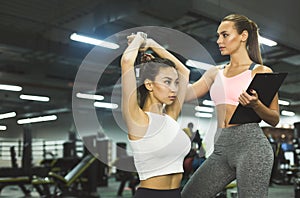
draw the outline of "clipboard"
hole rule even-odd
[[[258,93],[259,99],[264,105],[269,106],[271,103],[275,95],[278,91],[288,73],[257,73],[252,80],[246,91],[249,95],[250,93],[251,95],[250,90],[253,89]],[[258,123],[262,120],[261,119],[255,112],[252,108],[245,107],[240,104],[238,104],[237,108],[232,116],[230,121],[229,124],[235,124],[254,123]]]

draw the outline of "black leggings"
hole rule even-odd
[[[162,190],[155,189],[141,188],[142,187],[138,188],[135,194],[134,198],[170,198],[181,198],[180,191],[179,187],[178,189]]]

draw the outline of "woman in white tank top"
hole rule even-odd
[[[169,197],[180,198],[180,190],[179,190],[183,169],[183,159],[190,149],[190,141],[176,121],[181,110],[184,101],[185,93],[189,79],[189,70],[173,55],[152,39],[147,38],[147,34],[139,32],[127,37],[129,44],[122,56],[121,62],[122,72],[122,111],[124,119],[128,129],[128,136],[133,152],[135,163],[140,179],[140,185],[135,195],[136,198],[141,198],[154,197],[158,198],[163,197]],[[155,58],[151,55],[143,55],[143,62],[140,67],[139,74],[139,87],[137,87],[137,82],[134,65],[139,52],[150,48],[160,57]]]

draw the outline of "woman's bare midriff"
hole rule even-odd
[[[180,187],[180,185],[182,177],[182,173],[175,173],[177,174],[172,174],[160,176],[151,177],[151,178],[145,180],[141,180],[140,183],[139,187],[148,188],[152,189],[165,190],[176,189]]]
[[[217,114],[218,128],[226,128],[237,125],[235,124],[229,124],[229,122],[237,106],[228,104],[220,104],[216,106]]]

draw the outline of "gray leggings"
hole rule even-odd
[[[236,178],[237,181],[238,194],[239,198],[264,198],[268,197],[268,189],[274,157],[272,148],[262,130],[257,123],[251,123],[222,129],[214,148],[214,152],[209,157],[197,170],[182,190],[182,198],[211,198],[223,190],[226,186],[228,184]]]

